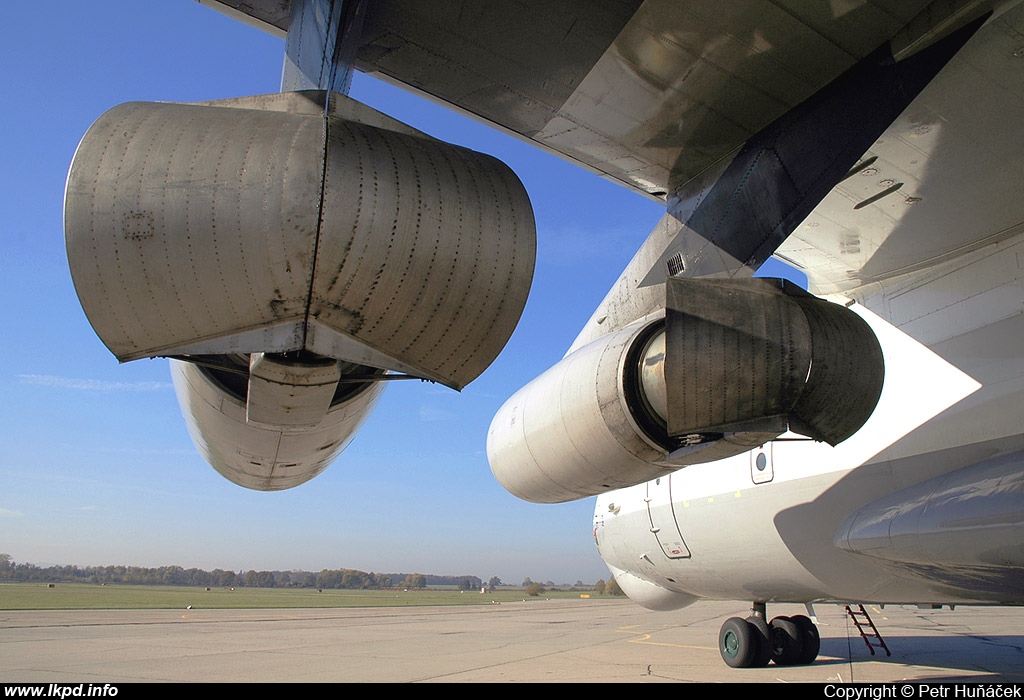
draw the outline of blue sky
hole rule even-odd
[[[460,393],[420,382],[395,382],[351,445],[323,475],[291,491],[268,494],[241,489],[217,474],[194,450],[180,415],[165,360],[142,360],[120,366],[93,333],[74,293],[64,250],[62,208],[65,175],[79,139],[102,111],[131,100],[196,101],[278,91],[284,42],[188,0],[48,2],[45,18],[32,3],[14,3],[4,15],[9,30],[0,50],[8,70],[1,127],[0,309],[0,549],[21,563],[176,565],[240,570],[350,568],[368,571],[471,574],[518,584],[525,577],[558,583],[609,577],[590,536],[594,499],[554,506],[524,503],[504,491],[489,472],[484,447],[491,416],[513,392],[558,360],[662,213],[660,206],[517,140],[363,76],[356,76],[351,96],[434,136],[499,157],[519,175],[532,198],[537,222],[538,258],[531,296],[517,330],[493,366]]]

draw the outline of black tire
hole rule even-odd
[[[820,634],[815,624],[805,614],[789,617],[797,626],[800,631],[802,638],[802,650],[797,663],[802,664],[810,664],[814,662],[820,651]]]
[[[734,617],[726,620],[721,627],[719,639],[720,654],[727,665],[733,668],[750,668],[757,651],[757,641],[754,628],[742,618]]]
[[[772,643],[771,656],[776,665],[785,666],[796,664],[801,657],[802,651],[802,634],[797,624],[786,617],[781,616],[773,619],[770,624],[770,636]]]
[[[746,622],[754,629],[754,636],[757,642],[758,649],[752,661],[751,667],[760,668],[767,666],[771,660],[771,642],[769,625],[765,619],[756,615],[752,615],[746,618]]]

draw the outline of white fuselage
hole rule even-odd
[[[598,496],[595,514],[595,536],[599,551],[627,593],[651,607],[676,608],[700,597],[757,601],[837,601],[922,603],[1024,602],[1024,438],[1021,434],[1020,407],[1024,398],[1024,316],[1013,299],[1020,299],[1022,237],[911,277],[863,301],[929,343],[927,348],[876,315],[861,308],[879,338],[885,355],[886,378],[881,401],[867,424],[849,440],[834,447],[803,440],[778,440],[731,459],[689,466],[653,481]],[[976,296],[955,299],[936,293],[944,285],[979,289]]]

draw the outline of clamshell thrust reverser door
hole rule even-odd
[[[134,102],[114,107],[99,118],[82,139],[69,172],[65,200],[65,238],[71,274],[85,313],[100,339],[121,362],[148,357],[302,353],[415,376],[461,390],[493,362],[518,323],[530,289],[536,252],[535,223],[527,192],[512,170],[492,157],[438,141],[344,96],[312,91],[186,104]],[[263,360],[257,389],[269,388],[264,379],[282,372],[298,383],[327,381],[324,377],[299,379],[295,372]],[[256,407],[256,414],[275,422],[281,419]]]
[[[848,308],[817,298],[785,280],[757,278],[735,280],[668,278],[666,292],[666,341],[667,431],[670,436],[690,448],[731,435],[748,433],[780,435],[788,430],[834,446],[852,435],[870,418],[880,396],[884,375],[882,348],[866,322]]]

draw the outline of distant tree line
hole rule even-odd
[[[591,589],[598,595],[614,595],[618,596],[625,595],[613,577],[607,583],[602,579],[598,580],[592,587],[586,586],[579,580],[569,590],[584,588]],[[544,584],[532,581],[528,576],[522,583],[522,587],[527,595],[535,597],[539,596],[549,590],[557,590],[552,582],[548,582]]]
[[[456,586],[464,590],[474,590],[483,587],[482,579],[475,576],[447,576],[397,573],[381,574],[350,569],[325,569],[318,572],[294,571],[258,571],[236,572],[222,569],[206,570],[176,566],[147,567],[116,565],[80,567],[75,565],[61,565],[42,567],[31,564],[14,562],[9,554],[0,553],[0,581],[27,582],[71,582],[101,584],[172,585],[214,587],[304,588],[329,589],[357,589],[424,588],[428,585],[443,585]]]
[[[421,589],[430,586],[449,586],[464,590],[496,589],[506,585],[497,577],[491,577],[486,583],[478,576],[363,572],[352,569],[324,569],[318,572],[296,571],[232,571],[217,568],[212,571],[178,566],[145,567],[117,565],[80,567],[76,565],[59,565],[43,567],[14,561],[9,554],[0,553],[0,581],[20,582],[198,586],[224,588],[239,587],[341,589]],[[624,595],[613,578],[606,583],[603,579],[591,586],[578,581],[571,586],[558,587],[551,581],[542,584],[527,577],[522,584],[528,595],[537,596],[549,590],[592,590],[599,595]]]

